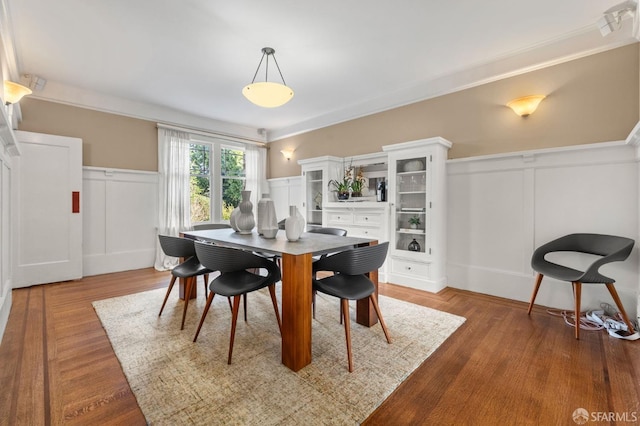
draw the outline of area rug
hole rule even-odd
[[[152,425],[299,425],[360,424],[393,392],[395,388],[449,337],[464,322],[464,318],[380,295],[379,304],[394,342],[387,344],[380,325],[367,328],[352,321],[354,372],[348,373],[344,329],[339,320],[339,304],[337,299],[319,294],[312,332],[312,364],[295,373],[282,365],[280,357],[280,337],[272,305],[267,290],[251,293],[248,298],[248,322],[241,321],[242,307],[236,333],[232,364],[227,364],[231,314],[226,297],[215,298],[197,341],[192,342],[205,302],[203,293],[189,303],[184,331],[179,331],[183,306],[174,289],[160,318],[158,314],[166,289],[157,290],[93,302],[94,306],[147,422]],[[351,317],[355,320],[355,303],[351,303]]]

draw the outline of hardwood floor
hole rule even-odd
[[[452,289],[430,294],[398,286],[380,284],[382,294],[463,316],[468,320],[364,422],[368,425],[496,425],[573,425],[572,414],[577,408],[584,408],[592,415],[611,420],[596,424],[638,424],[640,420],[640,343],[610,338],[604,331],[582,332],[580,342],[573,339],[573,329],[538,307],[529,317],[523,303]],[[91,301],[167,286],[168,274],[146,269],[85,278],[78,281],[37,286],[13,291],[13,306],[0,350],[0,425],[50,425],[67,424],[90,425],[145,425],[145,421],[92,306]]]

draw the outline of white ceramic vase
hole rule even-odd
[[[277,229],[278,227],[275,208],[274,202],[269,198],[269,194],[263,194],[263,198],[258,202],[257,211],[257,229],[259,235],[265,235],[264,231],[268,229]]]
[[[238,232],[239,230],[237,226],[237,218],[240,213],[239,207],[237,207],[231,212],[230,219],[230,225],[234,231]]]
[[[290,215],[285,221],[285,232],[287,240],[294,242],[298,240],[304,229],[305,225],[305,221],[303,217],[298,210],[296,206],[290,206]]]
[[[250,200],[251,191],[245,191],[247,190],[241,192],[242,200],[239,204],[239,213],[236,218],[235,222],[237,227],[240,234],[250,234],[255,226],[255,219],[253,215],[253,205]]]

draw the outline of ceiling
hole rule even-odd
[[[32,74],[48,80],[44,90],[34,93],[34,97],[144,118],[272,140],[402,105],[635,41],[630,30],[617,31],[603,38],[594,24],[605,10],[621,0],[542,0],[530,1],[492,0],[481,2],[474,0],[441,1],[429,0],[327,0],[311,2],[290,0],[180,0],[120,0],[98,1],[74,0],[1,0],[9,29],[2,36],[15,55],[12,74]],[[281,108],[265,109],[253,105],[241,95],[242,87],[251,82],[264,46],[272,47],[286,82],[295,92],[294,98]],[[278,78],[272,66],[268,80]]]

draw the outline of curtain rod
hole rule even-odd
[[[225,140],[247,144],[251,144],[263,147],[266,147],[267,143],[245,138],[239,137],[218,133],[188,128],[162,123],[156,123],[158,128],[162,128],[171,130],[175,130],[203,136],[207,136]]]

